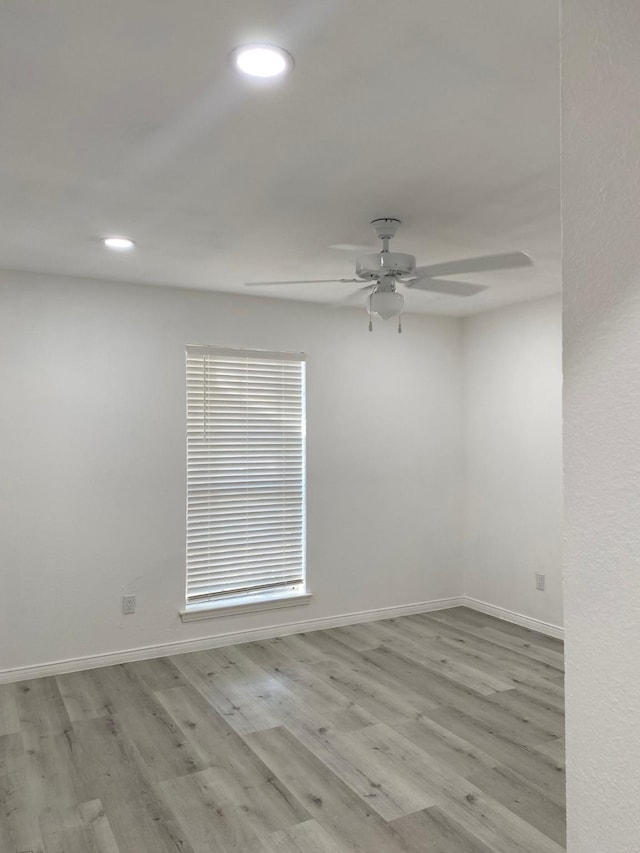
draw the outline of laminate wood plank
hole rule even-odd
[[[34,730],[25,725],[24,732],[25,757],[24,766],[25,779],[24,784],[31,804],[35,806],[38,815],[51,810],[63,810],[71,807],[86,798],[77,771],[77,761],[79,748],[75,734],[72,730],[58,735],[38,736]]]
[[[134,749],[123,735],[118,718],[104,718],[74,722],[75,733],[80,746],[82,759],[77,768],[86,793],[85,799],[98,799],[102,803],[120,853],[195,853],[179,826],[171,809],[167,808],[141,771],[139,761]]]
[[[90,843],[83,821],[77,809],[73,808],[61,812],[57,811],[51,811],[44,814],[40,819],[41,830],[45,843],[46,853],[86,853]]]
[[[154,696],[137,677],[132,667],[119,665],[99,670],[97,678],[104,692],[109,696],[121,737],[131,745],[140,773],[151,783],[200,770],[205,766],[189,747],[182,734],[174,722]]]
[[[508,648],[483,635],[481,631],[470,633],[463,629],[454,627],[434,618],[434,613],[423,614],[423,620],[429,620],[438,627],[437,641],[452,649],[456,649],[479,656],[490,662],[509,665],[546,681],[555,689],[555,694],[562,697],[562,689],[561,674],[556,667],[543,661],[539,661],[512,648]]]
[[[516,716],[521,720],[534,727],[536,743],[540,742],[537,733],[543,734],[548,733],[553,737],[558,738],[563,737],[565,728],[564,714],[543,699],[538,699],[517,689],[511,689],[493,695],[487,698],[488,703],[498,706],[505,711]],[[540,740],[549,741],[548,737],[544,736]]]
[[[66,711],[71,722],[87,719],[92,719],[113,714],[113,709],[110,703],[110,698],[105,692],[100,681],[100,670],[95,670],[82,671],[56,676],[56,682],[65,706]]]
[[[317,675],[312,665],[289,661],[282,653],[282,649],[266,643],[254,643],[240,647],[243,653],[318,713],[325,717],[330,724],[346,731],[376,723],[377,719],[337,690],[323,678]]]
[[[260,717],[266,718],[269,722],[273,721],[273,725],[265,725],[262,720],[254,726],[254,730],[282,725],[287,725],[291,731],[302,736],[312,735],[331,724],[327,716],[322,714],[313,700],[307,703],[294,691],[285,686],[281,680],[273,677],[262,667],[254,662],[246,652],[244,646],[234,647],[217,653],[218,660],[225,662],[225,670],[228,666],[233,672],[232,678],[233,684],[225,689],[231,690],[235,701],[241,707],[252,704],[260,709]],[[340,710],[344,710],[348,703],[343,703]]]
[[[395,796],[390,795],[386,779],[384,786],[377,777],[372,777],[371,763],[359,760],[364,757],[358,750],[345,732],[332,725],[330,715],[322,715],[315,706],[299,701],[286,690],[272,696],[264,692],[263,699],[270,715],[278,719],[298,741],[365,800],[369,801],[370,806],[383,817],[391,818],[425,806],[429,801],[411,791],[413,798],[407,807],[407,788],[401,779],[395,783]],[[238,672],[247,671],[242,660],[247,654],[247,646],[242,646],[235,650],[232,657]],[[341,700],[338,708],[347,700],[339,694]]]
[[[111,827],[100,800],[92,800],[79,805],[78,809],[88,831],[89,837],[95,848],[95,853],[121,853],[114,836]],[[90,848],[92,852],[94,848]]]
[[[282,649],[284,653],[293,660],[303,663],[311,664],[327,660],[327,655],[319,648],[314,645],[313,641],[309,642],[308,637],[313,637],[322,632],[312,632],[308,634],[306,633],[295,634],[267,641]]]
[[[488,626],[479,628],[465,622],[461,624],[444,611],[438,611],[427,614],[422,617],[435,621],[440,621],[479,638],[487,639],[496,645],[517,652],[521,655],[545,663],[561,672],[563,668],[563,660],[562,653],[555,649],[549,649],[529,639],[522,638],[500,631]]]
[[[498,765],[498,760],[429,718],[422,716],[419,720],[409,723],[394,724],[394,729],[414,744],[421,750],[441,762],[446,764],[460,776],[467,777],[484,770],[491,769]]]
[[[241,853],[258,847],[260,839],[255,823],[260,817],[259,810],[247,794],[236,802],[230,793],[224,791],[223,780],[212,768],[191,775],[165,781],[158,786],[167,806],[176,817],[184,834],[195,853],[208,853],[212,850],[228,853]]]
[[[387,821],[433,804],[433,798],[407,777],[404,772],[393,771],[381,764],[379,757],[362,745],[358,735],[367,730],[361,729],[346,733],[329,730],[311,734],[295,728],[292,732],[303,746],[316,757],[375,812]]]
[[[319,664],[329,662],[340,662],[352,666],[358,663],[361,659],[361,653],[352,648],[349,644],[344,642],[338,636],[330,634],[329,631],[319,631],[302,635],[297,637],[299,643],[321,654],[320,658],[315,660]]]
[[[373,775],[376,767],[366,760],[366,756],[348,734],[337,731],[328,718],[320,714],[315,707],[299,700],[288,691],[284,690],[273,694],[263,691],[262,699],[270,714],[278,720],[304,746],[359,795],[386,820],[423,807],[431,802],[413,788],[408,788],[403,779],[396,779],[390,794],[390,778],[385,778],[385,785]],[[232,655],[237,671],[247,671],[247,661],[243,662],[246,647],[239,647]],[[253,673],[253,668],[249,667],[248,672]]]
[[[7,735],[16,733],[20,731],[20,726],[16,702],[16,684],[2,684],[0,687],[0,737]]]
[[[565,812],[563,808],[547,798],[538,790],[532,787],[518,774],[505,767],[499,767],[477,774],[469,778],[470,782],[494,800],[500,803],[563,847],[566,843]]]
[[[565,805],[565,788],[564,767],[550,758],[503,735],[498,726],[493,726],[489,723],[483,723],[454,708],[441,708],[426,715],[493,757],[501,764],[519,773],[532,785],[559,805]]]
[[[408,721],[417,719],[427,710],[439,708],[439,703],[418,693],[381,669],[365,665],[345,665],[343,661],[337,661],[316,664],[316,672],[321,673],[332,686],[380,721],[394,722],[399,721]]]
[[[447,633],[447,626],[440,622],[438,626],[441,630],[429,628],[425,635],[423,628],[425,621],[410,621],[413,617],[407,617],[396,626],[380,644],[393,649],[398,647],[406,652],[410,650],[414,651],[418,643],[420,649],[428,649],[432,656],[439,655],[444,658],[453,660],[500,680],[503,684],[496,684],[495,690],[507,689],[524,684],[529,685],[533,690],[546,687],[549,680],[557,678],[558,672],[556,668],[542,662],[535,661],[517,653],[508,653],[488,641],[469,635],[462,634],[454,629]],[[556,688],[553,694],[562,697],[562,690]]]
[[[494,853],[558,853],[562,848],[495,800],[485,797],[479,789],[458,775],[449,767],[425,755],[410,742],[384,724],[359,731],[354,735],[376,755],[381,767],[388,773],[395,771],[403,772],[407,780],[426,795],[431,797],[448,815],[484,843],[491,841],[494,847]]]
[[[91,801],[63,811],[49,811],[40,818],[41,829],[46,853],[120,853],[100,801]]]
[[[449,706],[473,718],[475,722],[489,730],[498,730],[504,739],[525,746],[530,746],[550,740],[556,735],[557,727],[555,720],[533,710],[525,715],[524,709],[511,697],[511,701],[506,700],[498,701],[495,696],[469,696],[466,702]]]
[[[433,807],[393,821],[390,825],[401,839],[405,847],[406,853],[494,853],[494,849],[483,843],[450,817],[438,807]]]
[[[352,848],[348,847],[330,836],[315,820],[310,820],[273,834],[266,838],[257,853],[348,853]]]
[[[336,638],[343,644],[348,646],[356,651],[362,651],[376,647],[379,643],[375,632],[371,623],[361,623],[328,630],[324,632],[327,635]]]
[[[435,641],[427,643],[406,637],[383,644],[379,647],[402,652],[404,656],[421,665],[430,672],[434,671],[453,682],[482,695],[490,695],[498,691],[507,690],[514,686],[511,682],[494,668],[494,672],[489,672],[467,660],[462,655],[438,645]],[[368,652],[362,654],[367,658]]]
[[[400,839],[390,830],[389,825],[372,811],[367,803],[359,797],[301,744],[283,727],[252,733],[244,736],[251,747],[294,794],[317,822],[333,837],[345,844],[349,850],[358,853],[406,853]]]
[[[0,813],[0,851],[46,853],[340,853],[555,853],[564,849],[564,770],[562,644],[480,614],[453,609],[274,639],[19,683],[0,688]]]
[[[55,678],[51,677],[38,679],[20,682],[16,687],[16,701],[21,730],[24,730],[25,725],[30,725],[40,736],[63,734],[71,729],[71,722]]]
[[[184,678],[169,658],[155,658],[153,659],[133,662],[127,665],[129,669],[143,685],[151,691],[162,690],[177,686],[182,686],[186,683]]]
[[[211,766],[198,776],[199,788],[205,800],[225,805],[229,808],[241,808],[244,822],[250,824],[259,836],[287,827],[292,824],[308,820],[308,814],[278,779],[222,717],[197,692],[184,688],[173,688],[156,694],[158,698],[204,763]],[[167,786],[161,786],[166,793]]]
[[[24,756],[23,769],[25,790],[29,791],[29,800],[39,815],[51,810],[64,810],[85,799],[77,772],[76,761],[78,746],[72,726],[55,678],[44,678],[21,683],[17,692],[17,703],[23,740]]]
[[[330,763],[323,758],[325,764],[381,816],[388,821],[434,805],[436,801],[433,794],[411,770],[411,764],[397,765],[387,760],[386,746],[379,746],[384,737],[380,732],[392,734],[392,730],[384,724],[379,724],[336,738],[334,754],[338,759]]]
[[[564,736],[542,744],[538,744],[534,747],[535,751],[550,757],[552,760],[560,765],[564,765],[565,759],[565,741]]]
[[[0,779],[5,775],[11,772],[16,763],[24,754],[23,740],[22,733],[18,733],[8,734],[0,736]]]
[[[508,689],[517,689],[535,703],[552,705],[562,715],[564,711],[564,694],[563,685],[558,682],[555,669],[542,674],[525,663],[516,664],[483,651],[474,650],[467,645],[463,647],[453,644],[451,640],[445,638],[442,642],[434,641],[435,647],[441,649],[446,656],[448,654],[460,659],[482,671],[498,672],[503,679],[508,682]]]
[[[44,848],[40,832],[36,799],[28,784],[27,759],[23,746],[23,738],[21,733],[0,737],[0,838],[2,842],[1,851],[33,851],[33,853],[43,853]]]
[[[374,668],[372,674],[384,673],[391,681],[395,688],[409,695],[417,694],[421,700],[420,707],[424,707],[428,710],[446,705],[465,708],[471,703],[482,698],[480,693],[452,679],[438,671],[437,667],[427,666],[414,660],[409,652],[405,655],[384,646],[377,649],[361,653],[365,662]]]
[[[246,679],[242,678],[231,664],[224,668],[206,653],[194,653],[173,658],[171,659],[190,684],[202,694],[216,711],[222,715],[236,732],[249,732],[277,726],[279,721],[267,711],[264,704],[256,695],[256,685],[247,684]]]
[[[535,644],[563,654],[563,640],[544,634],[533,630],[466,607],[449,608],[449,615],[455,619],[481,628],[488,627],[495,629],[503,633],[510,634]]]
[[[564,666],[563,653],[555,649],[550,649],[540,645],[530,639],[517,637],[512,635],[498,630],[492,627],[488,627],[480,629],[483,635],[508,648],[514,649],[525,655],[547,663],[557,669],[561,675]]]

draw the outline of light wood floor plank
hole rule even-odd
[[[565,741],[564,736],[542,744],[538,744],[535,746],[535,750],[540,753],[548,756],[558,765],[563,766],[565,762]]]
[[[114,717],[76,722],[74,727],[81,751],[78,767],[86,795],[84,799],[99,799],[102,803],[120,853],[174,853],[178,850],[188,853],[195,853],[177,822],[175,815],[163,802],[140,770],[140,764],[134,749],[122,732],[118,719]]]
[[[46,678],[0,687],[0,853],[401,853],[559,853],[564,850],[564,741],[562,643],[465,608],[438,611]]]
[[[2,684],[0,687],[0,737],[7,735],[16,733],[20,731],[20,726],[17,709],[16,698],[17,684]]]
[[[314,820],[310,820],[282,831],[270,835],[256,853],[349,853],[350,848],[333,838]]]
[[[432,612],[413,617],[406,617],[407,620],[413,619],[417,622],[427,622],[431,627],[438,626],[438,639],[459,648],[469,648],[475,651],[485,651],[490,659],[522,667],[545,678],[556,679],[562,674],[557,665],[537,659],[529,654],[525,654],[526,650],[502,643],[499,639],[483,633],[483,629],[479,629],[464,625],[451,624],[451,620],[447,621],[439,617],[439,612]]]
[[[470,777],[469,781],[487,795],[501,804],[562,846],[566,844],[565,812],[563,808],[547,798],[538,790],[527,784],[523,778],[506,767],[498,767]]]
[[[354,793],[285,729],[281,727],[244,736],[248,743],[283,781],[320,825],[331,835],[344,842],[349,849],[361,853],[401,853],[403,848],[400,841],[389,828],[388,824],[372,812],[368,803]]]
[[[103,809],[99,800],[79,804],[81,805],[62,811],[51,811],[44,814],[40,819],[42,834],[45,839],[45,853],[116,853],[120,852]]]
[[[427,615],[431,619],[443,622],[463,630],[467,633],[489,641],[504,648],[514,651],[525,657],[545,663],[561,672],[563,668],[563,659],[562,652],[554,648],[550,649],[544,645],[539,644],[528,638],[523,638],[497,629],[491,626],[477,627],[465,621],[460,620],[458,616],[450,614],[446,611],[438,611]]]
[[[547,795],[560,805],[564,805],[565,795],[565,786],[564,769],[561,764],[531,748],[502,735],[498,726],[483,723],[453,708],[444,708],[429,714],[430,718],[438,722],[495,758],[501,764],[519,773],[540,791]]]
[[[486,845],[450,817],[440,807],[433,807],[393,821],[391,825],[404,844],[407,853],[494,853],[494,849]]]
[[[81,720],[107,716],[113,713],[109,697],[105,692],[100,681],[100,670],[90,670],[66,674],[56,677],[56,682],[64,703],[69,719],[73,722]]]
[[[44,847],[39,826],[40,808],[45,809],[37,791],[31,789],[28,783],[29,777],[27,770],[27,756],[24,749],[22,734],[4,735],[0,740],[0,838],[2,842],[1,851],[33,851],[33,853],[43,853]]]

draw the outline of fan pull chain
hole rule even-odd
[[[369,323],[368,328],[369,332],[372,332],[373,331],[373,327],[372,316],[370,313],[369,318]]]
[[[400,334],[402,333],[402,322],[401,315],[398,315],[398,330],[397,328],[398,334]]]

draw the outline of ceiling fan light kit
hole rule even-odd
[[[372,318],[374,314],[384,320],[401,315],[404,307],[404,296],[396,290],[399,283],[410,289],[460,297],[470,297],[486,289],[486,285],[479,285],[447,279],[449,275],[519,268],[532,266],[531,258],[523,252],[515,252],[470,258],[425,266],[417,266],[415,256],[407,253],[391,252],[389,245],[402,221],[392,216],[374,219],[371,224],[382,244],[381,252],[361,255],[356,262],[356,278],[280,282],[276,281],[247,283],[248,286],[332,282],[365,284],[345,299],[345,303],[365,292],[369,317],[369,331],[373,330]],[[400,318],[397,332],[402,331]]]
[[[369,297],[369,313],[376,313],[381,319],[386,320],[398,315],[402,312],[404,305],[404,299],[403,295],[394,290],[375,290]]]

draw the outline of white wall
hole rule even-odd
[[[640,850],[640,527],[640,111],[640,3],[636,0],[563,0],[563,222],[565,307],[564,318],[564,433],[566,522],[565,589],[567,688],[568,850],[572,853],[631,853]]]
[[[460,321],[407,315],[403,336],[381,322],[370,335],[364,310],[331,311],[317,306],[183,290],[5,272],[0,279],[0,670],[207,636],[245,629],[455,596],[461,589],[461,442]],[[184,434],[184,345],[189,343],[306,351],[308,355],[308,578],[314,597],[310,606],[183,625],[177,615],[184,602],[185,439]],[[119,600],[124,593],[137,594],[138,612],[123,618]]]
[[[561,627],[562,621],[562,298],[552,297],[469,317],[464,322],[463,347],[464,352],[466,485],[465,592],[469,597]],[[534,575],[538,571],[546,574],[546,592],[536,591]]]

